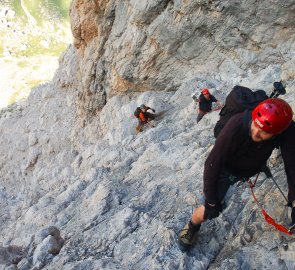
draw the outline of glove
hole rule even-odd
[[[152,110],[155,114],[155,110],[153,109]]]
[[[219,202],[214,204],[209,204],[208,201],[205,201],[205,206],[204,219],[210,219],[208,220],[218,217],[220,213],[222,210],[221,204]]]

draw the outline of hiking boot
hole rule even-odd
[[[178,239],[178,243],[179,247],[182,251],[186,251],[190,249],[193,245],[195,241],[197,236],[197,232],[200,230],[201,224],[197,225],[192,224],[191,220],[189,223],[185,225],[183,229],[181,231]]]

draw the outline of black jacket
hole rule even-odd
[[[215,102],[217,102],[217,100],[214,96],[210,94],[210,96],[209,100],[206,99],[202,93],[199,97],[199,109],[203,112],[207,112],[211,111],[212,107],[212,103]]]
[[[244,177],[250,177],[260,172],[261,168],[269,158],[274,148],[279,146],[281,150],[286,172],[289,189],[288,198],[292,202],[295,198],[295,123],[292,122],[288,129],[281,134],[269,140],[257,143],[253,142],[250,135],[251,115],[249,111],[245,111],[234,116],[229,120],[219,135],[211,152],[206,160],[204,168],[204,190],[205,196],[208,201],[213,203],[217,202],[217,198],[216,191],[218,187],[217,185],[217,181],[222,168],[224,167],[234,175]]]

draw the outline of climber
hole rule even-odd
[[[199,103],[198,113],[197,120],[197,124],[203,117],[203,116],[212,110],[212,103],[215,102],[221,105],[221,101],[220,103],[214,96],[210,94],[209,90],[206,88],[204,88],[201,93],[198,99],[194,99],[196,103]]]
[[[141,132],[144,125],[144,124],[148,124],[152,127],[154,126],[149,123],[150,120],[154,120],[156,115],[149,112],[148,111],[148,110],[152,110],[155,114],[155,110],[143,104],[135,110],[134,115],[138,120],[138,125],[136,128],[136,133],[137,133]]]
[[[203,179],[204,183],[204,205],[195,209],[189,222],[181,231],[178,240],[179,246],[181,250],[187,250],[191,248],[200,229],[202,223],[206,220],[218,217],[224,206],[224,197],[229,187],[239,181],[245,181],[261,171],[265,171],[266,163],[274,148],[280,147],[284,163],[288,186],[288,206],[292,206],[291,213],[292,224],[295,224],[295,139],[295,122],[292,120],[293,114],[291,106],[284,100],[277,98],[269,98],[258,104],[252,111],[246,110],[231,117],[220,133],[215,142],[215,144],[205,162],[204,167]]]

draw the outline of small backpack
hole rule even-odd
[[[135,111],[134,110],[134,115],[136,118],[140,118],[139,117],[141,111],[140,107],[137,107]]]
[[[220,117],[214,128],[214,137],[217,138],[222,129],[233,115],[237,114],[247,109],[253,109],[257,105],[264,100],[268,98],[267,93],[263,90],[258,90],[254,92],[250,89],[242,86],[236,85],[227,96],[225,101],[225,105],[219,113]]]

